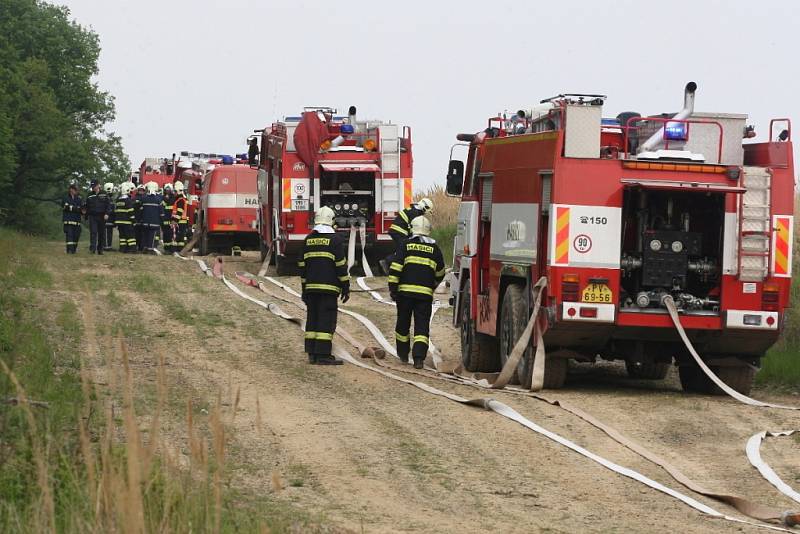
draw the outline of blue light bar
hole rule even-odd
[[[668,141],[686,141],[688,138],[688,124],[679,122],[666,122],[664,129],[664,139]]]

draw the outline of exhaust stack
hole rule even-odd
[[[683,109],[676,114],[672,119],[679,120],[684,120],[691,116],[694,110],[695,94],[697,87],[696,82],[688,82],[685,88],[684,97],[684,104]],[[665,125],[660,128],[640,146],[640,152],[647,152],[651,151],[661,143],[663,139]]]
[[[357,115],[356,117],[357,110],[356,106],[350,106],[348,110],[348,118],[349,124],[353,127],[354,131],[357,131],[357,125],[356,121],[357,119]]]

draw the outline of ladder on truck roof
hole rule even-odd
[[[771,172],[767,168],[745,166],[743,184],[746,190],[741,197],[739,204],[739,216],[738,275],[740,280],[748,282],[760,282],[767,278],[770,273],[771,247],[772,237],[771,204]]]
[[[396,214],[404,208],[403,201],[404,190],[400,173],[400,142],[398,125],[392,124],[382,124],[379,128],[379,137],[381,161],[381,183],[379,188],[380,194],[379,205],[375,205],[381,212],[381,227],[377,233],[383,233],[385,226],[385,219],[393,219]]]

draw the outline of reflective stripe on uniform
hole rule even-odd
[[[390,270],[395,270],[400,271],[402,270],[402,266],[400,263],[396,262],[392,262],[390,266]]]
[[[424,335],[415,335],[413,339],[415,344],[416,343],[420,343],[429,344],[429,337]]]
[[[433,294],[433,289],[428,287],[424,286],[409,284],[400,284],[398,288],[399,292],[405,292],[422,294],[430,296],[434,295]]]
[[[349,275],[339,276],[339,280],[344,282],[345,281],[349,281]]]
[[[316,337],[315,339],[324,341],[328,341],[332,340],[333,336],[333,334],[325,332],[318,332],[316,333]]]
[[[395,332],[395,338],[397,341],[404,342],[408,342],[409,340],[409,336],[407,335],[403,335],[397,332]]]
[[[306,284],[306,290],[310,290],[315,289],[330,291],[340,293],[341,289],[337,286],[326,284]]]
[[[390,230],[393,230],[404,235],[408,235],[408,231],[405,229],[398,226],[394,224],[390,225]]]
[[[399,283],[399,277],[395,276],[389,276],[388,279],[388,283]]]
[[[404,265],[409,263],[421,265],[429,267],[435,271],[436,267],[436,262],[432,259],[428,258],[424,258],[416,256],[407,256],[404,260]],[[395,265],[394,263],[391,265]]]
[[[343,258],[342,260],[335,262],[335,266],[338,267],[340,267],[346,265],[347,261],[347,258]]]
[[[335,257],[333,253],[321,251],[313,251],[304,253],[303,259],[318,258],[326,258],[335,261]]]
[[[402,210],[399,212],[400,218],[401,216],[406,223],[410,223],[409,222],[408,216],[405,210]]]
[[[317,333],[312,331],[306,331],[304,337],[306,339],[315,339]]]
[[[298,267],[305,267],[305,261],[298,261],[298,264],[297,262]]]

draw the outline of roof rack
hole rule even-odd
[[[563,100],[578,103],[583,103],[593,105],[602,105],[607,97],[607,95],[593,94],[569,93],[564,93],[540,101],[542,104],[559,100]]]

